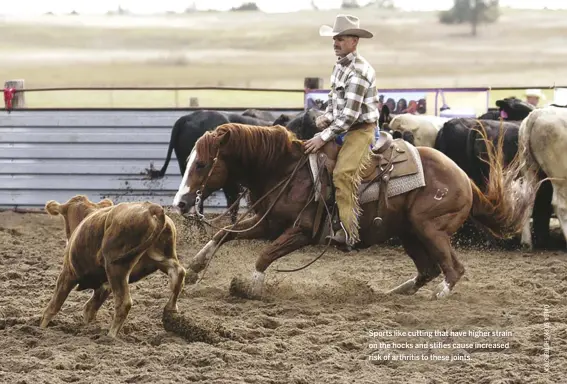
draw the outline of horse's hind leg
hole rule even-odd
[[[402,244],[407,254],[411,257],[414,262],[418,272],[417,276],[411,279],[389,291],[386,293],[406,294],[410,295],[416,293],[419,289],[439,275],[441,271],[437,263],[431,260],[424,246],[416,235],[412,234],[408,234],[401,237]]]
[[[422,234],[421,239],[428,253],[431,257],[433,262],[437,262],[445,276],[444,281],[439,284],[435,298],[443,298],[449,295],[455,285],[464,273],[465,270],[462,264],[457,260],[455,252],[452,247],[449,235],[445,231],[439,230],[430,224],[426,224],[421,230]]]

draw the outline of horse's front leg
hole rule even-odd
[[[261,216],[257,215],[253,217],[245,220],[230,228],[230,230],[239,230],[245,232],[237,233],[228,232],[225,230],[219,230],[207,244],[194,256],[189,265],[185,282],[189,284],[193,284],[198,280],[198,275],[206,266],[217,248],[228,241],[235,239],[255,239],[263,237],[267,232],[268,225],[266,219],[259,223]],[[253,229],[246,230],[251,227]]]
[[[288,229],[263,251],[256,261],[255,270],[252,275],[252,282],[248,283],[237,277],[233,278],[230,288],[230,293],[236,296],[254,299],[258,299],[261,297],[266,269],[277,259],[305,246],[311,243],[310,237],[300,228],[294,227]]]

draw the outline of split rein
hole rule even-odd
[[[273,208],[300,168],[308,162],[308,155],[304,154],[293,170],[289,177],[279,182],[254,203],[249,209],[236,220],[234,224],[221,228],[212,223],[228,213],[239,203],[241,198],[250,191],[245,188],[239,195],[233,204],[224,212],[210,221],[206,219],[204,215],[199,212],[199,206],[201,202],[202,191],[213,171],[219,155],[219,150],[213,160],[213,163],[206,178],[201,185],[201,188],[196,192],[197,196],[194,207],[195,207],[197,219],[191,216],[184,216],[190,219],[203,223],[219,231],[225,231],[224,235],[215,248],[207,264],[208,265],[221,244],[229,233],[245,233],[257,227],[267,216]],[[236,226],[262,201],[279,187],[283,185],[280,192],[257,223],[250,227],[242,230],[238,230],[232,229]],[[314,180],[313,194],[310,197],[305,205],[300,211],[297,218],[294,222],[293,227],[297,226],[301,215],[310,203],[314,200],[317,188],[315,183],[320,179],[324,164],[321,164],[318,174],[318,180]],[[307,264],[298,268],[287,270],[276,269],[276,272],[295,272],[306,268],[312,264],[325,254],[331,244],[331,239],[329,239],[323,251],[317,257]],[[326,203],[324,204],[328,216],[329,226],[330,228],[332,215]],[[319,190],[319,198],[324,198]],[[202,275],[199,282],[203,277]]]
[[[267,216],[273,208],[299,169],[307,162],[308,158],[307,156],[303,155],[301,159],[297,164],[289,177],[283,180],[278,183],[253,204],[250,207],[247,211],[239,217],[234,224],[222,228],[215,225],[211,222],[215,221],[224,216],[234,208],[239,202],[242,197],[249,191],[246,189],[242,192],[241,192],[236,200],[226,211],[210,221],[205,218],[205,216],[198,211],[198,207],[201,201],[202,192],[201,191],[205,186],[208,179],[212,173],[218,157],[218,151],[210,170],[200,189],[196,191],[197,197],[195,203],[196,214],[198,218],[197,221],[202,222],[217,230],[222,230],[231,233],[245,233],[257,227]],[[286,184],[281,189],[275,200],[272,202],[264,214],[258,222],[251,227],[241,230],[232,229],[260,203],[274,191],[284,183]]]

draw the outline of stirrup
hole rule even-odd
[[[342,222],[340,222],[340,229],[336,231],[331,235],[326,237],[326,240],[331,240],[331,243],[335,242],[335,245],[341,246],[341,250],[347,251],[351,251],[353,249],[354,245],[351,240]]]

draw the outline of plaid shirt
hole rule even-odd
[[[329,102],[324,116],[332,122],[329,127],[323,130],[320,137],[326,142],[331,140],[337,136],[347,132],[354,123],[376,123],[379,117],[378,106],[378,97],[375,82],[375,72],[371,65],[359,54],[353,52],[338,60],[334,67],[331,77],[331,90],[329,94]]]

